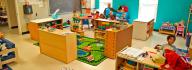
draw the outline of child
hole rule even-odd
[[[92,25],[92,29],[96,24],[96,23],[95,19],[99,19],[100,15],[99,17],[99,11],[95,11],[97,12],[94,14],[92,21],[91,19]]]
[[[105,15],[104,14],[100,14],[99,18],[104,19],[105,19]]]
[[[110,20],[116,20],[116,16],[114,15],[110,15]]]
[[[164,50],[165,49],[176,50],[176,46],[174,45],[173,45],[176,39],[176,37],[172,35],[169,35],[167,38],[167,44],[163,45]]]
[[[173,35],[169,35],[167,38],[167,44],[164,44],[163,47],[163,53],[166,53],[164,52],[166,48],[167,49],[175,51],[178,55],[182,55],[182,52],[177,49],[175,45],[173,45],[176,39],[177,38]]]
[[[95,16],[94,14],[94,19],[98,19],[99,17],[99,11],[96,11]]]

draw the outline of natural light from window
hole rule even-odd
[[[158,1],[159,0],[139,0],[139,10],[138,19],[140,20],[144,20],[149,21],[147,20],[155,19],[156,20],[157,13]]]
[[[98,12],[99,11],[101,13],[103,13],[106,7],[107,8],[108,7],[108,3],[111,3],[111,7],[112,5],[112,0],[100,0],[100,4]]]

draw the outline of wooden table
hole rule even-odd
[[[135,39],[142,40],[146,40],[151,36],[152,36],[154,25],[154,19],[150,19],[152,20],[135,20],[133,24],[133,38]]]
[[[86,16],[82,16],[84,17],[79,17],[80,20],[81,18],[82,26],[83,28],[83,20],[88,20],[89,24],[88,22],[88,28],[90,28],[90,23],[89,25],[90,22],[89,21],[94,18],[91,16],[92,17]]]
[[[47,18],[43,18],[45,19],[41,19],[31,20],[28,24],[28,29],[30,33],[31,39],[37,41],[39,41],[39,35],[38,30],[40,27],[41,26],[44,24],[46,24],[50,22],[54,22],[59,21],[61,23],[63,23],[63,19],[59,18],[57,19]]]
[[[126,28],[122,30],[116,30],[118,31],[110,30],[106,30],[105,41],[105,45],[104,52],[105,56],[109,57],[107,58],[115,59],[116,57],[116,53],[118,52],[127,46],[132,46],[132,39],[133,25],[127,25],[127,28]]]
[[[153,62],[150,58],[151,57],[148,57],[141,61],[138,60],[130,57],[126,55],[120,53],[121,51],[118,53],[117,54],[116,66],[116,70],[119,70],[119,67],[121,64],[122,63],[126,60],[128,60],[133,61],[137,63],[136,70],[139,70],[139,65],[142,64],[146,65],[157,68],[160,68],[161,64],[157,64]],[[145,48],[141,48],[146,51],[150,51],[154,49],[153,48],[143,47]],[[125,47],[125,49],[126,49],[126,48]]]
[[[69,63],[74,60],[76,60],[77,56],[77,40],[76,33],[71,32],[66,30],[62,30],[56,29],[55,31],[51,32],[50,32],[46,29],[42,30],[39,30],[39,34],[40,52],[48,56],[56,59],[61,61],[65,63]]]

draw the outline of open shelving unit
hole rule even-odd
[[[16,54],[18,54],[17,49],[18,48],[10,48],[12,49],[7,49],[0,51],[0,55],[8,54],[10,52],[15,52],[15,57],[10,59],[8,59],[4,61],[1,61],[0,59],[0,69],[2,69],[2,65],[7,64],[14,62],[18,61],[17,60],[18,55]]]

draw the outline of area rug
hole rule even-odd
[[[106,58],[103,53],[104,53],[104,42],[100,40],[97,40],[92,38],[77,36],[78,53],[78,60],[85,63],[95,66],[96,66],[105,60]]]

